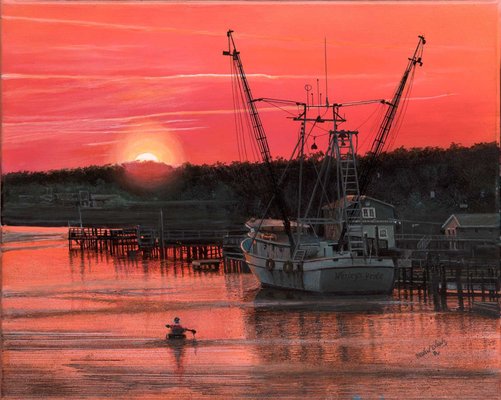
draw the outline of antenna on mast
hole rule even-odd
[[[309,93],[312,89],[312,86],[308,84],[306,84],[304,88],[306,92],[306,104],[309,109],[310,104],[309,99]]]
[[[327,62],[327,52],[326,37],[324,37],[324,57],[325,77],[325,93],[326,107],[329,107],[328,92],[328,85]]]
[[[317,78],[317,104],[320,105],[320,94],[319,83],[319,79]]]

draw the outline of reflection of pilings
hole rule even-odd
[[[501,273],[500,266],[478,265],[462,260],[461,262],[449,263],[431,263],[421,268],[414,274],[415,278],[414,285],[410,285],[410,276],[407,274],[406,284],[402,284],[404,276],[403,271],[397,271],[397,283],[398,299],[410,296],[412,301],[413,291],[417,289],[417,294],[421,300],[421,288],[423,288],[424,301],[429,294],[437,311],[448,309],[448,297],[457,296],[457,305],[460,310],[465,310],[467,304],[470,309],[479,300],[483,303],[499,304],[500,299]],[[421,281],[416,281],[416,277],[421,277]]]
[[[417,268],[400,266],[396,270],[396,288],[400,295],[400,291],[418,289],[418,295],[422,288],[425,296],[427,291],[437,295],[444,296],[452,295],[463,296],[479,296],[493,300],[500,298],[501,271],[499,266],[485,265],[481,266],[464,261],[456,262],[437,262],[435,259],[430,262]]]
[[[178,243],[172,244],[165,245],[164,249],[166,257],[174,260],[178,260],[191,262],[192,260],[207,259],[216,259],[222,257],[222,248],[220,245],[212,244],[187,244]]]
[[[224,265],[224,271],[227,273],[246,273],[250,272],[250,270],[245,260],[240,258],[224,257],[223,261]]]

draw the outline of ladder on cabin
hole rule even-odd
[[[293,257],[293,261],[303,261],[305,257],[306,253],[306,250],[301,249],[297,249],[299,250],[296,250]]]
[[[342,197],[342,217],[345,222],[345,231],[344,236],[347,242],[349,251],[355,251],[359,253],[366,254],[366,249],[363,237],[363,229],[361,221],[361,209],[359,185],[356,164],[356,157],[353,142],[353,136],[359,133],[355,131],[346,131],[342,130],[334,132],[334,142],[337,160],[337,164],[339,184],[339,192]]]

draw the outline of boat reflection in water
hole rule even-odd
[[[192,349],[193,353],[196,354],[196,349],[198,344],[196,339],[176,339],[166,340],[166,346],[171,352],[173,358],[172,363],[176,366],[175,373],[179,375],[183,375],[184,371],[184,363],[186,351],[189,349]]]
[[[259,347],[261,357],[268,361],[279,360],[311,364],[326,363],[332,367],[348,361],[351,366],[375,358],[374,346],[363,346],[363,342],[357,339],[362,333],[367,342],[372,341],[378,336],[373,323],[363,324],[365,314],[382,315],[393,298],[384,295],[367,297],[357,296],[337,296],[264,288],[255,293],[253,310],[246,315],[246,324],[254,329],[248,332],[252,338],[267,345]]]

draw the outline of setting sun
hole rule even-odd
[[[140,162],[153,161],[151,162],[163,163],[172,166],[179,166],[185,161],[183,150],[177,135],[157,121],[151,120],[144,120],[139,124],[132,124],[124,129],[121,136],[121,140],[116,144],[114,153],[112,156],[112,162],[125,163],[133,161]]]
[[[135,161],[152,161],[157,162],[159,161],[158,157],[151,153],[147,152],[148,153],[142,153],[136,156]]]

